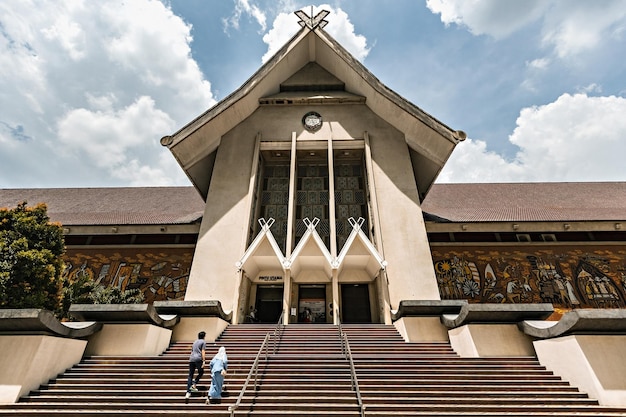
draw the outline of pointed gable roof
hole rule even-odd
[[[367,237],[361,228],[364,222],[363,217],[356,220],[350,217],[349,221],[353,229],[345,243],[343,248],[335,261],[336,266],[340,271],[343,269],[363,269],[367,271],[370,276],[374,277],[380,269],[386,269],[387,263],[383,258],[372,243]]]
[[[322,268],[325,272],[327,277],[331,277],[332,273],[333,261],[331,255],[323,241],[316,230],[316,227],[320,220],[316,217],[312,221],[307,218],[303,220],[307,229],[294,249],[289,259],[288,267],[291,269],[293,276],[297,275],[303,270],[312,269],[316,270]]]
[[[339,90],[341,91],[345,89],[345,83],[323,68],[318,64],[314,62],[309,62],[297,72],[285,81],[281,83],[281,91],[305,91],[309,90],[314,91],[322,91],[326,90],[330,91]]]
[[[322,29],[318,27],[312,30],[305,26],[250,78],[237,90],[172,135],[163,137],[160,143],[169,149],[201,195],[206,199],[216,154],[222,136],[250,115],[261,105],[262,101],[278,94],[286,94],[304,78],[302,69],[319,76],[319,84],[334,92],[328,96],[312,93],[316,103],[323,103],[327,100],[337,100],[342,93],[352,99],[364,99],[371,110],[403,133],[410,148],[417,182],[423,199],[457,143],[466,137],[463,132],[453,130],[403,98],[384,85],[356,59]],[[345,84],[345,92],[334,89],[339,84]],[[306,65],[315,62],[316,66]]]
[[[273,271],[281,274],[285,266],[285,259],[271,231],[271,227],[274,223],[273,218],[268,221],[260,218],[261,229],[257,236],[247,249],[240,261],[237,262],[235,266],[240,270],[244,269],[249,276],[255,276],[262,271]]]

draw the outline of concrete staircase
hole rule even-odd
[[[405,343],[392,325],[344,325],[354,360],[366,416],[626,416],[626,409],[603,407],[539,365],[534,358],[510,358],[466,359],[458,357],[447,343]],[[174,343],[163,355],[156,357],[94,357],[88,358],[15,404],[0,405],[0,413],[15,416],[118,416],[126,414],[153,416],[230,415],[228,408],[235,403],[264,337],[274,326],[246,324],[228,327],[215,345],[210,345],[206,357],[212,357],[220,346],[226,346],[229,362],[229,372],[226,378],[228,395],[218,404],[205,404],[206,391],[211,380],[208,371],[200,384],[201,391],[188,400],[184,399],[188,358],[191,342]],[[235,415],[303,416],[308,415],[361,416],[356,394],[352,386],[350,365],[343,355],[337,327],[330,325],[305,324],[286,326],[274,353],[270,343],[269,360],[260,362],[258,391],[250,384]]]

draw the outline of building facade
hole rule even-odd
[[[309,23],[237,91],[173,135],[164,137],[161,142],[171,151],[207,203],[199,233],[185,300],[217,299],[239,322],[250,308],[257,310],[262,321],[276,321],[282,315],[284,323],[307,321],[333,322],[339,316],[346,321],[390,323],[390,314],[402,299],[439,299],[439,295],[420,204],[452,150],[464,137],[389,90],[318,26]]]
[[[465,300],[476,303],[516,303],[551,302],[559,309],[624,307],[626,303],[626,252],[623,228],[626,187],[623,183],[581,184],[433,184],[452,151],[466,137],[462,131],[453,130],[386,87],[320,27],[321,19],[311,19],[280,51],[235,92],[173,134],[161,139],[190,179],[194,187],[9,190],[0,191],[0,205],[11,206],[21,201],[47,202],[52,219],[63,223],[67,243],[66,274],[71,279],[87,275],[102,285],[141,290],[147,302],[170,300],[216,300],[240,324],[252,308],[262,322],[339,322],[390,323],[402,300]]]

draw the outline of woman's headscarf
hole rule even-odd
[[[224,346],[221,346],[218,350],[217,354],[215,355],[213,359],[215,360],[218,359],[224,362],[227,362],[227,356],[226,351]]]

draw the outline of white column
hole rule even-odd
[[[291,256],[293,245],[295,222],[296,188],[296,181],[297,177],[296,168],[297,161],[296,154],[296,141],[297,137],[296,132],[292,132],[292,139],[290,159],[290,175],[288,205],[287,232],[285,251],[285,256],[287,259]],[[284,271],[283,300],[283,324],[289,324],[292,280],[290,268]]]
[[[336,234],[336,215],[335,200],[334,169],[334,159],[332,141],[332,136],[328,140],[328,147],[327,151],[328,157],[329,190],[329,219],[330,241],[330,247],[329,249],[332,257],[336,259],[338,252]]]
[[[261,138],[262,136],[260,132],[256,135],[255,149],[254,148],[252,165],[249,186],[249,190],[247,196],[250,213],[248,221],[249,229],[257,220],[255,217],[255,202],[253,197],[259,191],[254,189],[257,185],[257,178],[259,166],[259,159]],[[236,275],[236,279],[235,290],[233,296],[232,323],[235,324],[239,323],[239,316],[245,317],[246,311],[245,312],[246,305],[241,306],[240,304],[242,284],[242,279],[247,279],[244,274],[243,270],[239,270]],[[242,255],[247,250],[248,238],[248,231],[243,233],[241,246],[242,248]]]
[[[338,274],[338,270],[333,268],[332,271],[332,294],[333,316],[333,324],[338,325],[339,323],[339,289]]]
[[[383,259],[385,259],[381,237],[381,233],[376,191],[373,173],[371,150],[368,131],[364,132],[365,161],[370,205],[370,217],[374,231],[374,238],[372,242]],[[390,301],[387,275],[385,270],[381,270],[378,275],[379,285],[379,299],[383,304],[383,316],[385,324],[391,324],[391,305]]]
[[[290,176],[288,204],[287,233],[286,240],[285,257],[289,258],[291,254],[293,246],[294,233],[295,223],[294,225],[296,198],[295,199],[296,187],[296,181],[297,177],[296,168],[296,132],[292,132],[292,139],[290,161]]]

